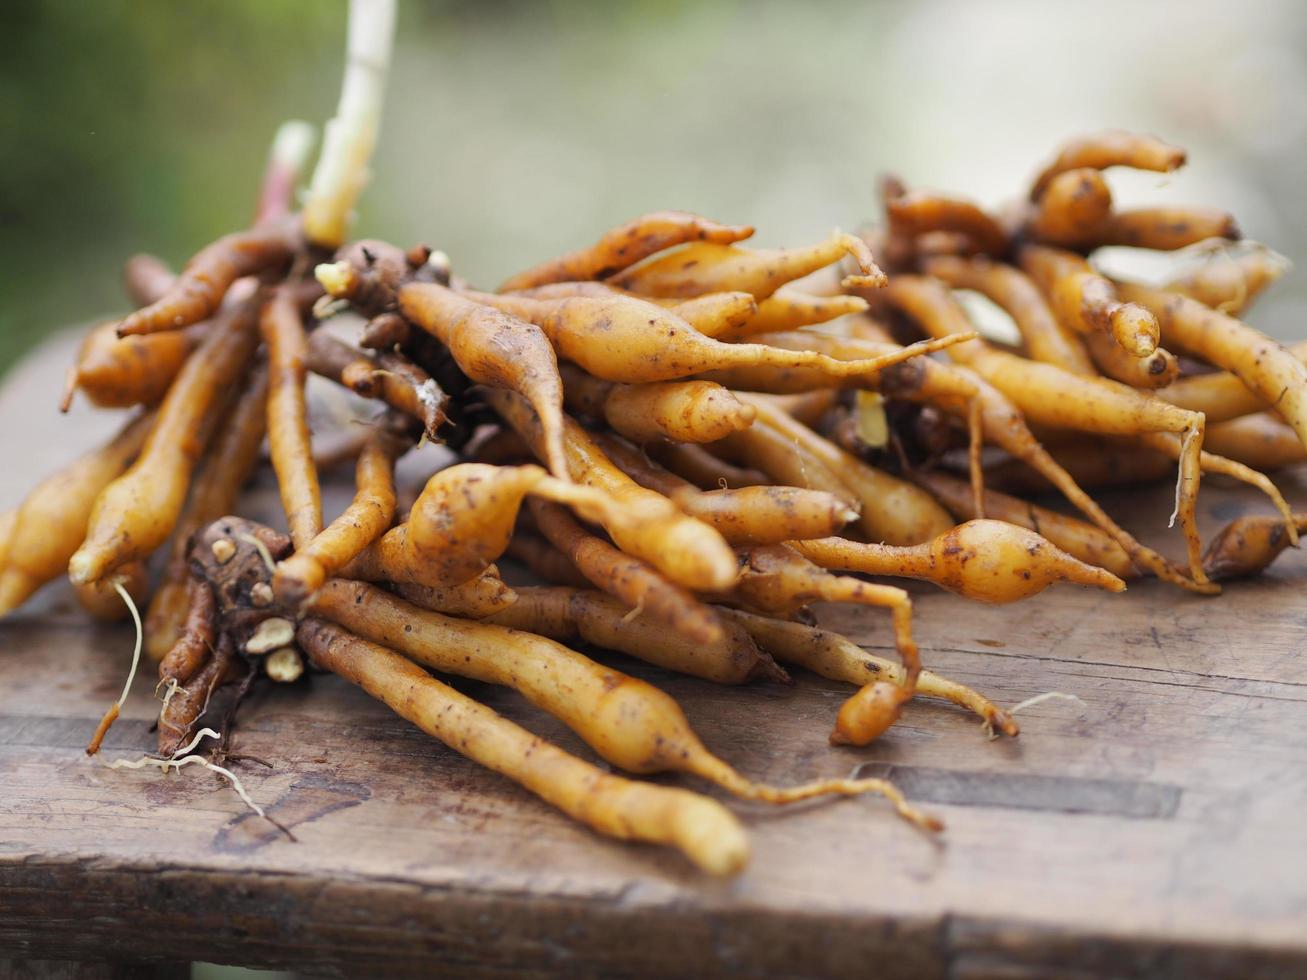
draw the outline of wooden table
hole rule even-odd
[[[941,841],[929,841],[874,800],[842,800],[779,812],[741,805],[755,847],[752,865],[734,881],[707,880],[672,853],[599,839],[505,780],[453,754],[335,677],[258,693],[242,710],[234,749],[270,762],[238,769],[249,792],[295,833],[294,843],[251,815],[219,777],[195,769],[165,778],[156,772],[111,770],[81,752],[96,720],[122,684],[132,639],[127,629],[89,626],[58,586],[0,626],[0,958],[156,962],[200,960],[341,974],[536,976],[962,977],[1307,975],[1307,600],[1307,560],[1287,553],[1269,576],[1206,600],[1144,582],[1121,597],[1064,587],[1017,606],[987,609],[920,587],[917,628],[928,664],[1009,704],[1055,689],[1082,701],[1046,701],[1021,714],[1021,738],[988,742],[974,717],[948,706],[920,703],[883,739],[866,749],[831,749],[825,738],[847,688],[803,674],[794,687],[719,688],[621,660],[621,665],[674,693],[708,744],[748,774],[780,783],[853,771],[886,773],[949,824]],[[9,506],[36,477],[106,427],[88,414],[61,421],[52,410],[63,344],[12,376],[0,397],[6,463],[0,473],[0,506]],[[143,677],[102,755],[135,757],[152,746],[150,681]],[[498,710],[589,758],[570,733],[502,689],[459,683]],[[891,649],[882,616],[826,608],[820,618],[878,652]],[[1176,551],[1179,532],[1164,532],[1171,491],[1165,487],[1131,500],[1137,528]],[[1201,494],[1207,530],[1262,501],[1209,481]],[[1307,500],[1307,473],[1281,478],[1296,503]]]

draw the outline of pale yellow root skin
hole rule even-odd
[[[18,511],[16,507],[0,514],[0,571],[6,566],[9,545],[15,528]]]
[[[664,443],[645,447],[650,456],[670,471],[704,490],[736,488],[768,484],[772,482],[766,473],[752,467],[741,467],[730,463],[701,446],[693,444]]]
[[[606,492],[624,513],[621,525],[605,517],[604,526],[622,551],[650,563],[674,582],[693,590],[720,591],[728,588],[737,575],[736,557],[724,539],[714,529],[685,515],[663,496],[639,486],[608,460],[594,441],[576,423],[564,418],[565,463],[574,481]],[[544,434],[539,422],[523,401],[501,391],[489,390],[485,396],[503,419],[525,439],[539,457],[544,452]]]
[[[120,475],[140,449],[155,422],[152,412],[133,420],[106,446],[87,454],[37,485],[9,516],[10,530],[6,545],[0,545],[0,617],[14,610],[43,585],[65,573],[70,559],[84,540],[88,521],[100,492]]]
[[[649,564],[622,552],[607,541],[587,531],[562,507],[534,499],[530,504],[531,513],[541,534],[568,559],[592,585],[617,598],[630,610],[639,610],[639,615],[664,624],[671,630],[695,642],[710,644],[719,642],[722,636],[721,625],[709,607],[699,601],[687,590],[671,581]]]
[[[470,297],[515,318],[537,325],[553,344],[559,357],[572,361],[596,378],[630,384],[678,380],[705,372],[736,367],[769,366],[781,368],[810,368],[829,378],[864,376],[916,355],[917,351],[895,350],[866,361],[850,362],[829,358],[817,352],[784,350],[753,343],[725,343],[701,334],[673,312],[652,302],[626,295],[576,296],[550,300],[467,292]]]
[[[1236,319],[1211,309],[1187,297],[1135,284],[1121,283],[1119,288],[1123,296],[1152,310],[1178,348],[1198,355],[1209,363],[1234,373],[1255,394],[1284,417],[1307,446],[1307,367],[1292,353],[1270,338]]]
[[[821,795],[850,795],[872,792],[887,796],[901,816],[927,829],[938,829],[938,822],[908,806],[895,789],[882,780],[824,780],[784,790],[752,783],[704,748],[675,701],[647,683],[602,666],[544,637],[482,623],[472,623],[426,612],[368,586],[337,579],[327,583],[311,601],[314,612],[373,642],[388,646],[432,668],[511,687],[565,723],[606,760],[632,773],[676,771],[698,775],[743,798],[784,804]]]
[[[865,312],[868,307],[866,300],[853,295],[818,296],[806,294],[791,288],[783,288],[757,305],[756,311],[736,326],[713,334],[717,339],[732,342],[768,333],[791,330],[831,321],[843,316]]]
[[[91,403],[103,409],[155,404],[163,395],[198,342],[201,328],[120,339],[117,335],[117,323],[110,321],[95,327],[87,336],[78,352],[76,363],[70,374],[63,407],[67,407],[75,390],[83,392]]]
[[[145,619],[145,651],[154,662],[162,661],[182,631],[188,608],[190,535],[197,529],[235,511],[240,492],[256,466],[266,430],[269,375],[265,367],[257,367],[246,380],[245,388],[195,471],[192,489],[174,531],[163,579],[151,598]]]
[[[137,606],[143,605],[149,592],[149,574],[144,562],[137,561],[129,563],[118,570],[112,580],[73,586],[74,595],[80,607],[94,618],[108,622],[117,622],[129,618],[131,612],[114,586],[121,585],[128,593]]]
[[[1110,189],[1099,171],[1092,168],[1081,168],[1063,172],[1052,178],[1034,206],[1026,225],[1026,233],[1035,240],[1065,247],[1074,247],[1094,239],[1101,231],[1111,212],[1112,200]]]
[[[709,645],[689,640],[667,629],[663,623],[648,617],[635,615],[621,601],[598,591],[550,587],[518,589],[515,604],[485,619],[488,623],[536,633],[563,642],[581,641],[624,653],[665,668],[720,684],[739,685],[759,677],[784,677],[758,650],[746,632],[733,624],[723,624],[722,637]]]
[[[1201,545],[1194,506],[1201,476],[1201,452],[1205,418],[1108,379],[1084,377],[1001,351],[976,340],[950,349],[954,359],[965,363],[1000,394],[986,410],[985,436],[1039,469],[1071,500],[1151,571],[1181,586],[1206,589],[1209,584],[1201,566]],[[1057,465],[1030,433],[1022,416],[1040,425],[1112,435],[1169,432],[1183,437],[1176,510],[1187,545],[1191,581],[1178,576],[1166,561],[1141,546],[1116,525]],[[886,299],[934,335],[963,332],[969,324],[965,313],[940,282],[912,276],[897,276],[885,291]],[[997,416],[1009,415],[1005,424]]]
[[[690,242],[700,241],[726,245],[751,237],[753,227],[724,225],[687,212],[663,211],[643,215],[608,231],[593,245],[552,259],[517,274],[501,285],[500,291],[521,290],[559,282],[598,279],[614,274],[662,250]]]
[[[906,676],[902,666],[884,658],[874,656],[840,634],[795,623],[756,615],[737,610],[722,610],[725,616],[743,626],[762,648],[784,662],[799,665],[823,677],[864,687],[880,680],[899,686]],[[922,670],[917,679],[916,695],[942,699],[974,712],[993,728],[1010,736],[1016,736],[1020,731],[1014,719],[975,690],[927,670]]]
[[[1020,498],[986,489],[984,496],[984,513],[986,517],[1008,522],[1037,532],[1065,552],[1086,563],[1104,568],[1122,579],[1137,578],[1140,573],[1122,547],[1109,535],[1093,524],[1038,506]],[[939,472],[914,474],[914,479],[933,494],[958,520],[967,521],[977,518],[970,486],[967,481]]]
[[[1173,251],[1213,239],[1237,240],[1240,236],[1236,222],[1228,212],[1215,208],[1195,206],[1141,208],[1117,211],[1110,214],[1090,240],[1092,246],[1125,246],[1165,251]]]
[[[929,191],[914,190],[885,195],[885,209],[892,234],[901,239],[920,239],[931,234],[950,233],[961,235],[965,240],[965,250],[1000,255],[1008,250],[1008,237],[998,221],[971,201]]]
[[[646,683],[603,666],[551,640],[533,634],[488,624],[463,621],[420,609],[379,590],[339,578],[327,583],[310,601],[312,611],[365,638],[387,646],[431,668],[514,689],[567,724],[608,761],[630,772],[647,773],[685,768],[671,753],[681,747],[663,739],[683,742],[695,752],[705,752],[676,704],[666,695]]]
[[[752,408],[742,403],[726,389],[705,380],[643,385],[617,385],[606,401],[605,417],[616,432],[638,443],[662,439],[695,443],[711,442],[751,426],[755,414]]]
[[[726,340],[737,339],[740,329],[755,316],[759,309],[759,304],[749,293],[737,291],[718,293],[712,293],[686,300],[663,298],[650,298],[659,305],[669,305],[673,312],[700,333],[710,338]]]
[[[307,546],[323,528],[321,494],[309,432],[305,391],[307,339],[303,320],[293,296],[288,289],[278,289],[263,308],[260,318],[260,332],[268,353],[270,384],[267,405],[269,450],[292,540],[297,550]]]
[[[1070,140],[1060,148],[1052,161],[1046,165],[1033,182],[1030,194],[1032,200],[1038,199],[1056,176],[1067,171],[1083,168],[1102,170],[1117,166],[1122,166],[1164,173],[1173,171],[1186,162],[1186,150],[1148,135],[1118,130],[1109,130]]]
[[[702,492],[689,482],[663,469],[633,447],[607,434],[597,433],[593,437],[613,463],[635,481],[668,497],[689,515],[712,526],[732,545],[774,544],[789,540],[827,536],[858,517],[857,508],[833,494],[824,491],[788,486],[758,486]]]
[[[465,298],[444,287],[434,284],[410,283],[398,291],[399,311],[409,320],[433,335],[445,345],[466,375],[475,382],[517,392],[527,399],[544,426],[542,458],[552,474],[561,479],[569,479],[562,444],[563,387],[554,348],[539,327]]]
[[[1162,289],[1185,295],[1227,315],[1238,316],[1269,286],[1279,279],[1289,268],[1289,262],[1270,249],[1253,243],[1244,242],[1245,247],[1233,255],[1229,248],[1209,252],[1200,266],[1167,282]]]
[[[499,467],[476,463],[454,465],[433,475],[414,504],[406,522],[388,531],[357,558],[352,570],[366,578],[389,577],[393,580],[432,587],[455,586],[476,578],[506,551],[520,506],[527,493],[547,475],[539,466]]]
[[[1307,460],[1307,450],[1295,431],[1271,413],[1258,413],[1208,426],[1205,445],[1210,452],[1236,461],[1257,470],[1273,470]]]
[[[861,275],[846,277],[845,282],[856,286],[874,288],[884,284],[885,277],[876,265],[866,244],[852,235],[836,233],[831,238],[812,246],[789,249],[751,249],[712,243],[695,243],[661,256],[657,256],[612,278],[613,283],[629,291],[650,296],[693,297],[709,293],[738,290],[748,292],[761,302],[787,283],[802,278],[849,255],[858,263]]]
[[[834,475],[838,483],[831,487],[819,482],[811,485],[841,496],[840,486],[847,488],[845,499],[851,499],[859,508],[858,527],[870,540],[900,545],[917,544],[943,533],[953,526],[952,517],[925,492],[906,481],[892,476],[865,463],[794,419],[763,396],[740,394],[741,398],[759,411],[755,427],[766,426],[789,442],[791,455],[799,447]]]
[[[274,592],[283,603],[298,604],[384,534],[393,521],[396,508],[394,469],[395,461],[408,447],[408,441],[377,428],[360,453],[356,469],[356,492],[353,500],[341,515],[303,547],[278,565],[273,578]]]
[[[1034,369],[1044,368],[1053,373],[1059,369],[1029,362],[995,351],[987,367],[987,377],[1003,401],[1034,422],[1092,432],[1129,435],[1150,428],[1174,431],[1184,437],[1180,463],[1177,514],[1186,543],[1190,577],[1185,579],[1160,555],[1142,546],[1115,523],[1076,483],[1069,473],[1037,442],[1017,416],[1005,427],[986,425],[986,436],[1018,456],[1052,482],[1072,503],[1112,536],[1147,570],[1182,587],[1197,591],[1212,592],[1198,564],[1201,546],[1196,517],[1196,500],[1201,472],[1201,448],[1204,429],[1202,416],[1191,413],[1170,414],[1162,410],[1163,402],[1149,403],[1147,395],[1106,379],[1092,379],[1060,373],[1039,377]]]
[[[1270,407],[1263,399],[1252,391],[1237,375],[1229,371],[1218,371],[1181,379],[1156,393],[1157,397],[1188,410],[1204,413],[1210,425],[1262,411]],[[1289,352],[1300,361],[1307,361],[1307,343],[1298,343],[1288,348]]]
[[[819,490],[832,494],[853,510],[859,508],[858,496],[845,480],[838,467],[827,464],[771,425],[762,423],[713,444],[712,451],[726,457],[733,463],[746,463],[751,468],[759,468],[769,479],[765,482]]]
[[[619,434],[638,444],[664,439],[680,442],[702,443],[715,441],[752,424],[755,410],[743,404],[728,390],[712,382],[695,380],[626,385],[595,379],[569,363],[561,366],[567,406],[576,412],[605,421]]]
[[[1297,534],[1292,521],[1292,511],[1282,493],[1267,476],[1238,461],[1204,450],[1199,455],[1199,464],[1202,472],[1223,475],[1255,487],[1265,494],[1284,517],[1292,543],[1297,544]],[[1185,452],[1184,441],[1177,435],[1170,433],[1148,433],[1134,437],[1135,442],[1164,453],[1173,460],[1183,459]]]
[[[180,329],[216,314],[231,286],[239,279],[286,263],[303,244],[298,217],[287,219],[222,237],[208,245],[190,259],[167,293],[156,302],[125,317],[118,328],[119,336],[138,335]]]
[[[921,667],[919,652],[912,635],[912,602],[905,590],[829,573],[786,546],[749,549],[740,583],[731,598],[770,615],[789,618],[810,602],[848,602],[890,609],[892,614],[895,645],[904,667],[901,683],[877,680],[865,685],[840,708],[830,739],[832,744],[867,744],[896,724],[906,703],[913,697]]]
[[[983,433],[982,403],[975,382],[955,368],[926,357],[916,357],[854,382],[853,386],[880,392],[885,396],[930,405],[965,419],[969,427],[971,472],[975,492],[979,494],[983,488],[983,475],[980,468]],[[840,359],[857,359],[910,349],[886,341],[868,339],[862,336],[840,337],[825,333],[801,330],[765,335],[769,343],[789,349],[815,349]],[[754,391],[783,393],[804,392],[817,396],[827,394],[831,386],[795,371],[748,376],[737,372],[716,372],[714,377],[723,383]],[[876,540],[889,540],[898,543],[917,543],[913,541],[895,540],[902,514],[882,523],[867,535]],[[932,504],[927,494],[923,501],[899,487],[892,498],[887,496],[885,508],[903,506],[898,498],[906,496],[907,505],[923,512]],[[877,504],[862,500],[866,520],[876,511]],[[954,334],[962,348],[970,348],[973,342],[961,339],[969,334]],[[797,442],[809,438],[800,429],[790,433]],[[884,484],[873,496],[888,495],[890,484]],[[862,329],[856,322],[850,328],[857,333]]]
[[[219,419],[219,411],[228,392],[247,369],[258,340],[252,308],[245,307],[218,321],[194,355],[188,359],[158,410],[157,421],[132,468],[105,488],[95,502],[84,542],[68,563],[69,577],[75,582],[89,583],[102,578],[127,562],[145,557],[166,540],[178,521],[194,469]]]
[[[846,576],[834,575],[805,557],[795,542],[788,545],[762,546],[743,551],[744,565],[740,582],[732,596],[753,608],[787,618],[813,602],[847,602],[892,610],[896,645],[907,672],[905,686],[910,697],[910,687],[920,670],[919,651],[912,637],[911,623],[912,603],[906,591],[897,587],[876,584]]]
[[[391,650],[362,640],[321,621],[311,619],[300,625],[298,640],[314,662],[356,684],[426,732],[475,761],[514,780],[580,822],[607,836],[675,847],[700,868],[714,875],[731,875],[742,869],[750,856],[747,837],[736,819],[721,804],[685,790],[631,781],[604,772],[560,750],[434,678]]]
[[[458,617],[480,619],[508,609],[517,599],[517,593],[500,579],[497,567],[492,565],[484,574],[470,581],[456,586],[435,588],[404,583],[392,583],[393,590],[407,601],[428,610]]]
[[[1125,352],[1114,339],[1104,334],[1095,332],[1084,335],[1084,344],[1102,375],[1132,387],[1152,390],[1166,387],[1179,378],[1180,366],[1174,355],[1160,347],[1146,357],[1135,357]]]
[[[1157,349],[1160,338],[1160,327],[1154,315],[1120,296],[1110,281],[1097,273],[1082,256],[1072,252],[1047,246],[1030,244],[1021,248],[1018,257],[1021,267],[1037,284],[1048,300],[1055,314],[1064,326],[1080,333],[1103,332],[1112,336],[1125,353],[1136,357],[1147,357]]]
[[[1125,590],[1125,582],[1107,570],[1078,560],[1032,530],[999,520],[971,520],[926,543],[904,548],[831,538],[791,542],[791,547],[823,568],[874,574],[925,579],[966,598],[987,603],[1004,604],[1028,598],[1061,581],[1116,592]]]
[[[1014,267],[979,256],[969,259],[951,256],[939,256],[923,261],[923,272],[944,281],[954,288],[969,289],[981,293],[1009,314],[1020,332],[1028,355],[1034,360],[1055,365],[1077,374],[1092,376],[1098,373],[1078,334],[1062,326],[1033,281]]]
[[[883,388],[895,396],[932,405],[953,414],[968,417],[968,406],[979,410],[985,440],[1002,448],[1035,470],[1132,556],[1134,561],[1142,568],[1186,589],[1205,592],[1220,591],[1216,586],[1197,586],[1161,555],[1141,545],[1114,522],[1106,512],[1076,484],[1081,471],[1077,470],[1075,478],[1067,469],[1076,459],[1055,459],[1037,442],[1012,400],[969,369],[920,358],[896,369],[881,380]],[[885,342],[857,336],[843,339],[817,335],[808,341],[801,332],[768,337],[774,343],[809,343],[817,340],[836,357],[845,345],[860,353],[883,349]],[[941,302],[923,307],[939,327],[958,330],[966,328],[965,312],[932,287],[933,294]],[[1135,451],[1125,458],[1131,464],[1148,459],[1147,480],[1160,476],[1152,461],[1158,458]],[[954,358],[966,359],[984,351],[984,344],[969,342],[954,349]],[[1088,478],[1092,480],[1120,469],[1122,459],[1116,456]],[[972,485],[973,497],[976,483],[973,473]]]
[[[1283,550],[1290,546],[1290,538],[1284,521],[1276,517],[1257,515],[1237,518],[1220,531],[1213,539],[1204,557],[1205,566],[1214,581],[1256,575],[1265,570]],[[1307,532],[1307,513],[1294,514],[1292,523],[1298,532]]]
[[[498,467],[476,463],[459,463],[434,475],[412,508],[408,521],[386,534],[363,559],[363,563],[376,562],[385,567],[403,570],[402,580],[430,586],[454,585],[470,579],[506,552],[520,507],[527,494],[569,506],[584,519],[604,526],[618,540],[644,539],[650,527],[681,529],[688,518],[669,501],[659,497],[662,504],[655,508],[653,498],[632,503],[633,493],[611,493],[610,488],[581,481],[573,485],[554,479],[538,466]],[[693,558],[681,563],[688,568]]]
[[[847,524],[858,519],[858,510],[833,494],[822,491],[786,486],[755,486],[751,487],[703,492],[688,490],[678,494],[674,499],[688,514],[710,525],[733,545],[762,545],[827,536],[838,531]]]

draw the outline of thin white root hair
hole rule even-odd
[[[107,765],[112,769],[142,769],[148,767],[158,767],[161,772],[178,771],[188,765],[198,765],[225,778],[244,803],[260,818],[268,819],[264,809],[250,797],[237,776],[228,769],[211,762],[199,755],[190,754],[204,738],[221,738],[220,733],[210,728],[203,728],[184,746],[180,748],[168,759],[143,756],[137,759],[117,759]]]
[[[121,582],[116,580],[112,582],[115,590],[124,602],[128,609],[134,624],[136,634],[132,660],[128,676],[122,692],[116,702],[117,707],[121,709],[129,693],[135,677],[139,663],[143,644],[143,625],[137,606]]]
[[[155,692],[155,696],[158,697],[159,688],[166,683],[167,687],[164,693],[162,700],[161,712],[167,710],[171,699],[174,695],[181,687],[176,678],[170,677],[166,681],[162,680],[156,685]]]
[[[1057,691],[1049,691],[1028,698],[1007,710],[1008,715],[1014,715],[1021,711],[1049,700],[1058,699],[1073,701],[1081,705],[1082,709],[1088,708],[1083,699],[1075,695]],[[985,720],[981,727],[989,741],[998,740],[999,736],[989,720]]]
[[[134,623],[136,636],[131,666],[122,692],[117,700],[112,703],[101,719],[86,749],[88,755],[93,756],[97,754],[104,738],[110,728],[119,716],[122,707],[129,693],[138,668],[143,642],[143,626],[139,612],[132,598],[122,583],[121,577],[110,579],[110,583],[128,608]]]
[[[210,738],[221,739],[220,733],[211,728],[206,727],[199,730],[195,735],[190,742],[174,751],[170,758],[175,759],[185,756],[191,753],[204,738]]]
[[[211,762],[198,755],[188,755],[180,758],[170,759],[157,759],[144,756],[136,760],[120,759],[109,764],[109,768],[118,769],[141,769],[151,765],[165,772],[170,770],[179,771],[187,765],[197,764],[224,777],[248,808],[261,818],[267,819],[264,809],[251,798],[236,775],[229,770]]]
[[[1083,699],[1075,695],[1057,691],[1049,691],[1029,698],[1008,709],[1008,714],[1013,715],[1021,711],[1049,700],[1058,699],[1073,701],[1077,703],[1083,708],[1088,708]]]

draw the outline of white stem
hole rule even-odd
[[[345,242],[352,211],[369,177],[369,163],[376,144],[395,33],[396,0],[351,0],[349,11],[347,58],[341,94],[336,115],[324,128],[323,147],[311,184],[303,215],[306,235],[312,244],[335,249]]]

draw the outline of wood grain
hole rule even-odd
[[[1018,606],[984,608],[914,585],[925,662],[1009,704],[1055,689],[1082,701],[1046,701],[1023,713],[1020,739],[988,742],[974,717],[947,706],[918,702],[886,737],[866,749],[830,748],[825,739],[846,687],[803,674],[794,687],[719,688],[614,658],[677,697],[708,744],[750,775],[781,783],[855,770],[889,775],[949,823],[942,842],[929,841],[870,799],[814,804],[784,812],[740,805],[756,848],[751,866],[734,882],[708,881],[669,853],[595,838],[517,787],[449,752],[335,677],[258,693],[243,706],[233,751],[262,759],[237,767],[250,794],[293,830],[295,843],[251,815],[217,775],[113,770],[82,755],[84,743],[125,676],[131,634],[86,623],[58,585],[0,626],[0,959],[221,961],[332,974],[530,976],[881,976],[885,977],[1278,976],[1307,974],[1307,601],[1307,560],[1288,552],[1267,576],[1206,600],[1144,582],[1120,596],[1057,588]],[[66,345],[42,352],[0,389],[0,427],[11,464],[0,471],[0,507],[113,423],[53,411]],[[1178,532],[1165,532],[1171,489],[1108,498],[1145,539],[1179,553]],[[143,678],[106,744],[105,758],[133,757],[152,747],[150,684]],[[587,758],[593,755],[556,723],[502,690],[462,681],[458,687]],[[821,620],[880,652],[891,651],[886,621],[865,611],[821,609]],[[1265,505],[1258,497],[1206,480],[1201,498],[1204,529]],[[1307,501],[1307,472],[1279,475],[1297,506]]]

